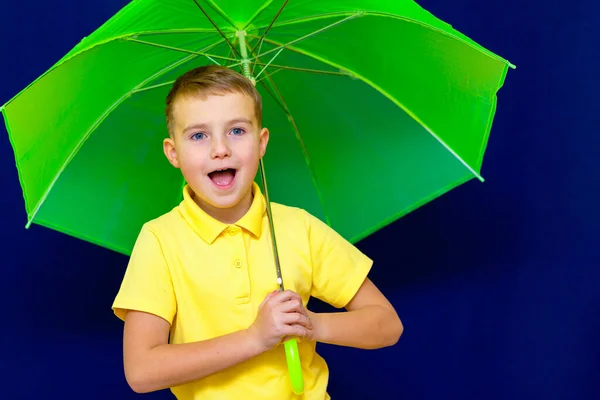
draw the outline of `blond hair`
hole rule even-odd
[[[211,95],[222,95],[228,93],[241,93],[247,95],[253,100],[255,107],[255,115],[258,124],[258,128],[262,128],[262,98],[250,80],[229,68],[215,65],[197,67],[189,71],[177,78],[166,98],[166,107],[165,111],[168,130],[171,135],[174,127],[173,106],[177,99],[184,96],[200,96],[201,98]]]

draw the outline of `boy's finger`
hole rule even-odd
[[[286,327],[285,332],[285,338],[290,339],[293,337],[297,337],[304,338],[309,337],[310,331],[310,330],[305,327],[301,325],[290,325]]]
[[[278,305],[277,308],[278,311],[285,313],[297,312],[302,314],[308,316],[308,312],[307,311],[303,305],[301,300],[292,299]]]
[[[276,292],[274,299],[275,302],[281,303],[294,299],[302,301],[301,300],[303,299],[298,294],[292,291],[288,290],[281,292]]]
[[[300,313],[294,312],[296,313],[290,313],[282,314],[281,319],[286,325],[300,325],[308,329],[312,329],[312,323],[309,318],[305,315]]]

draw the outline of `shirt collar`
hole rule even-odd
[[[188,184],[183,189],[183,199],[179,207],[181,213],[185,220],[202,239],[209,244],[212,244],[217,237],[226,229],[231,225],[226,224],[219,221],[209,215],[196,204],[193,198],[193,192]],[[262,220],[266,210],[266,201],[257,183],[253,182],[252,188],[253,200],[247,213],[239,220],[234,224],[252,233],[256,237],[260,237],[262,225]]]

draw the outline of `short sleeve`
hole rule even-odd
[[[306,212],[311,255],[313,282],[311,296],[323,301],[337,308],[343,308],[351,301],[366,278],[373,264],[372,260],[325,223]]]
[[[150,227],[146,224],[142,228],[134,246],[120,289],[113,303],[112,309],[117,317],[124,320],[127,311],[132,310],[150,313],[158,316],[172,323],[176,310],[176,301],[169,269],[164,256],[159,240]]]

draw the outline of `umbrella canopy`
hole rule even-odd
[[[263,122],[272,134],[265,160],[270,200],[304,208],[328,224],[353,243],[462,183],[479,176],[496,106],[496,96],[511,64],[466,37],[409,0],[249,0],[241,1],[181,0],[135,0],[82,41],[37,80],[1,107],[14,151],[29,221],[57,230],[129,255],[142,224],[170,210],[181,200],[182,176],[164,158],[161,141],[168,135],[164,115],[165,97],[175,79],[188,69],[212,63],[224,65],[253,77],[264,102]]]

